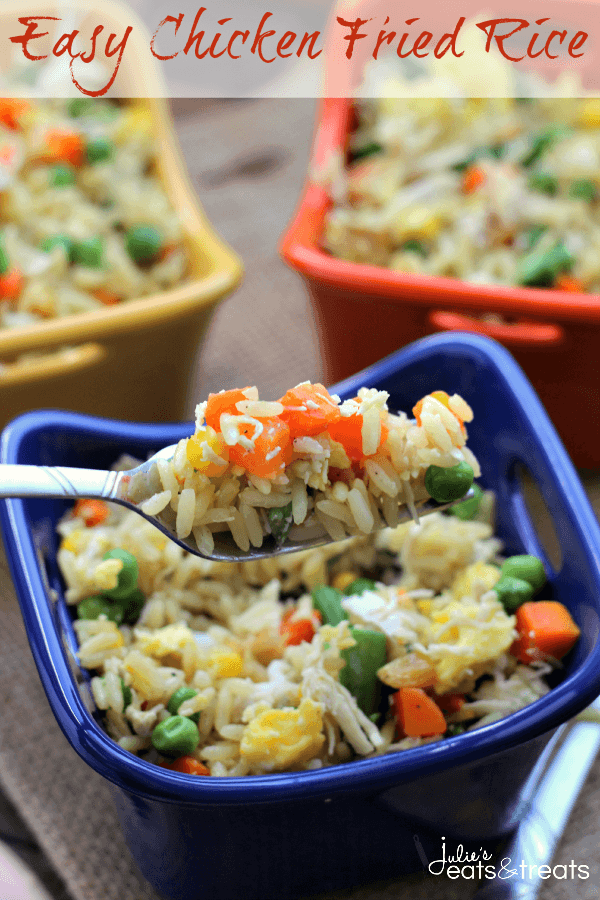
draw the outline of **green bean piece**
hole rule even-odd
[[[106,552],[103,558],[104,560],[115,559],[120,560],[123,564],[118,576],[118,581],[115,587],[105,591],[104,594],[108,597],[115,600],[122,601],[129,597],[136,588],[139,571],[137,560],[132,554],[121,548],[115,548]]]
[[[69,116],[73,118],[79,118],[87,114],[92,107],[93,103],[92,99],[80,98],[76,98],[69,101],[67,108]]]
[[[424,258],[428,257],[428,251],[424,244],[417,240],[413,239],[405,242],[399,247],[402,252],[412,252]]]
[[[472,485],[475,471],[466,462],[462,461],[453,467],[439,467],[431,464],[425,472],[425,488],[434,500],[440,503],[446,503],[462,498]]]
[[[79,603],[77,607],[77,615],[79,619],[96,620],[103,614],[110,620],[114,622],[118,625],[122,623],[122,610],[119,605],[111,602],[107,597],[98,595],[86,598]]]
[[[76,180],[74,171],[71,166],[64,164],[57,164],[51,168],[49,175],[49,179],[51,186],[58,187],[65,187],[74,185]]]
[[[127,232],[125,238],[125,246],[128,253],[132,260],[139,264],[148,263],[154,261],[159,254],[163,247],[163,236],[160,230],[154,226],[150,225],[140,225],[130,228]]]
[[[283,544],[287,538],[290,528],[293,523],[292,510],[291,502],[283,507],[269,509],[267,513],[267,517],[272,534],[278,544]]]
[[[554,125],[545,129],[534,138],[529,151],[521,161],[521,165],[526,168],[537,162],[546,151],[556,142],[572,132],[566,125]]]
[[[112,142],[105,138],[97,138],[88,142],[86,149],[86,154],[87,160],[90,164],[94,164],[108,161],[113,157],[114,149]]]
[[[373,155],[379,154],[383,151],[383,147],[380,143],[373,141],[351,152],[351,161],[353,162],[367,158]]]
[[[474,496],[454,506],[448,510],[449,513],[464,521],[473,519],[478,513],[480,508],[483,495],[483,491],[475,482],[472,486]]]
[[[459,173],[462,173],[472,166],[481,154],[481,150],[476,150],[471,152],[468,156],[461,161],[451,166],[452,170]]]
[[[574,258],[562,242],[558,242],[554,247],[544,251],[533,250],[522,257],[517,268],[517,283],[524,286],[539,287],[551,287],[559,273],[571,270],[574,263]]]
[[[0,239],[0,275],[4,275],[8,270],[10,266],[10,261],[3,243]]]
[[[122,694],[123,696],[123,713],[131,703],[133,698],[131,688],[125,684],[124,679],[120,678]]]
[[[572,182],[569,188],[569,196],[576,199],[582,199],[588,202],[592,202],[598,199],[598,190],[595,184],[591,180],[585,179],[579,179]]]
[[[341,684],[348,689],[355,698],[360,709],[369,717],[377,707],[380,684],[377,678],[377,672],[387,661],[386,635],[380,632],[354,627],[350,627],[352,635],[356,641],[356,645],[341,651],[340,655],[346,664],[340,671],[339,679]]]
[[[360,595],[368,590],[374,590],[376,587],[376,583],[374,580],[366,578],[357,578],[344,590],[344,596],[356,595]]]
[[[73,262],[73,254],[74,242],[70,237],[64,234],[57,234],[47,238],[42,245],[42,249],[46,252],[50,252],[57,246],[61,246],[66,257],[69,262]]]
[[[506,150],[506,146],[503,144],[497,144],[492,146],[488,150],[488,155],[495,159],[501,159],[505,156]]]
[[[199,744],[199,733],[196,724],[189,718],[176,715],[165,719],[157,725],[152,732],[151,741],[156,750],[164,756],[171,758],[192,754]]]
[[[180,706],[186,701],[197,695],[198,692],[194,689],[185,685],[181,687],[172,695],[167,704],[167,710],[173,715],[177,715]],[[197,712],[188,717],[195,723],[198,724],[200,716],[200,712]]]
[[[530,250],[535,246],[544,233],[548,230],[548,226],[540,224],[532,226],[523,232],[523,236],[525,240],[525,249]]]
[[[103,240],[99,237],[93,237],[82,241],[74,242],[72,255],[75,263],[88,268],[101,268],[103,263],[104,251]]]
[[[507,613],[512,614],[524,603],[530,601],[533,595],[533,588],[528,582],[518,578],[502,574],[500,579],[492,589],[497,593],[499,601],[502,603]]]
[[[312,593],[313,607],[322,614],[323,624],[336,625],[340,622],[348,618],[346,613],[341,604],[342,596],[342,592],[335,588],[325,585],[314,587]]]
[[[558,180],[551,173],[538,172],[536,173],[532,173],[528,180],[528,185],[531,190],[545,194],[549,196],[556,196],[559,187]]]
[[[529,583],[535,594],[543,587],[547,580],[545,570],[542,561],[537,557],[527,554],[522,555],[517,555],[507,558],[502,565],[501,570],[502,577],[509,576],[520,579]]]
[[[123,622],[126,624],[136,624],[146,600],[145,596],[142,591],[138,589],[134,589],[133,591],[117,601],[122,610],[123,616]]]

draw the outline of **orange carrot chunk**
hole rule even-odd
[[[209,394],[205,415],[206,424],[215,429],[215,431],[220,431],[220,418],[222,414],[238,415],[239,411],[236,408],[236,403],[248,400],[242,389],[234,389],[215,394],[213,393]]]
[[[29,110],[30,105],[27,101],[17,98],[0,98],[0,123],[11,130],[18,130],[20,127],[20,118]]]
[[[23,289],[24,283],[24,277],[22,273],[17,267],[13,267],[0,276],[0,298],[14,303],[19,297]]]
[[[421,688],[403,687],[393,695],[393,701],[398,727],[407,737],[426,737],[446,733],[447,725],[443,713],[437,704]]]
[[[251,423],[243,423],[239,432],[253,442],[253,448],[247,449],[239,443],[230,448],[230,461],[242,467],[252,474],[265,478],[272,478],[283,472],[292,459],[293,452],[289,426],[278,417],[260,418],[261,430]]]
[[[169,762],[165,761],[160,763],[161,767],[184,774],[208,776],[211,774],[207,767],[191,756],[183,756]]]
[[[86,527],[93,527],[100,524],[106,520],[109,515],[110,510],[106,503],[100,500],[92,499],[79,499],[74,506],[74,515],[82,517],[84,519]]]
[[[294,610],[289,610],[283,617],[280,625],[279,632],[284,637],[285,645],[298,645],[304,642],[310,643],[315,635],[316,631],[313,621],[307,618],[291,620]],[[320,613],[316,612],[315,615],[321,620]]]
[[[516,625],[519,636],[513,643],[509,652],[524,664],[548,658],[561,659],[572,649],[580,634],[580,630],[564,605],[556,601],[532,601],[522,604],[516,611]]]
[[[483,169],[475,165],[473,165],[464,172],[462,184],[462,189],[464,193],[468,194],[473,192],[479,188],[486,181],[486,175]]]
[[[119,303],[121,299],[118,295],[112,292],[102,288],[98,288],[92,292],[96,299],[100,301],[104,305],[110,306],[111,305],[115,305]]]
[[[565,273],[561,273],[555,278],[554,287],[559,290],[570,292],[583,293],[585,292],[585,288],[579,280],[573,276]]]
[[[284,408],[281,418],[288,423],[292,438],[300,436],[312,436],[320,434],[332,424],[339,421],[342,417],[339,408],[327,390],[323,385],[318,383],[301,385],[289,390],[280,400]]]
[[[436,702],[442,711],[449,714],[456,713],[461,709],[465,702],[465,695],[461,693],[447,693],[442,695],[436,696]]]
[[[48,155],[52,160],[68,162],[75,166],[81,166],[84,160],[84,154],[85,148],[83,138],[78,132],[61,129],[52,129],[46,135],[46,144],[48,151]]]
[[[347,417],[341,417],[338,422],[334,423],[327,428],[328,432],[332,439],[341,444],[351,462],[360,462],[366,458],[363,449],[362,431],[363,421],[363,416],[358,414]],[[389,433],[389,428],[385,423],[382,416],[381,428],[380,447],[386,440]]]

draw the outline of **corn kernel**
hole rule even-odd
[[[432,606],[432,601],[429,599],[422,599],[417,601],[417,605],[419,610],[422,614],[427,616],[430,614]]]
[[[600,98],[596,98],[585,101],[581,105],[576,120],[578,125],[587,128],[595,128],[600,126]]]
[[[83,536],[82,530],[78,529],[73,531],[63,539],[60,545],[60,549],[64,549],[74,553],[77,553],[81,548],[81,539]]]
[[[133,134],[138,134],[150,137],[153,131],[153,123],[152,116],[149,109],[146,104],[137,104],[126,110],[123,116],[122,122],[115,132],[114,137],[116,142],[124,141]]]
[[[222,436],[211,427],[207,426],[198,430],[187,442],[186,451],[187,459],[195,470],[210,477],[222,474],[227,468],[229,461],[229,450]]]

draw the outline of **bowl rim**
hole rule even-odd
[[[454,311],[481,312],[489,311],[489,304],[493,302],[495,310],[523,318],[531,316],[542,319],[588,322],[600,322],[600,294],[575,294],[562,290],[476,284],[448,277],[398,272],[378,266],[341,260],[329,254],[319,246],[324,216],[332,202],[327,187],[334,173],[343,163],[345,142],[352,103],[350,98],[321,98],[318,108],[308,173],[293,218],[279,241],[279,251],[285,262],[312,283],[348,292],[355,297],[372,297],[400,305],[404,302]]]
[[[122,789],[147,798],[201,806],[288,802],[385,790],[421,776],[482,760],[537,738],[583,710],[600,692],[600,640],[580,667],[541,699],[501,720],[471,732],[408,750],[301,773],[278,773],[261,776],[193,779],[161,768],[123,750],[106,735],[90,715],[76,685],[54,624],[52,606],[43,583],[32,535],[22,499],[0,501],[0,519],[12,574],[39,674],[58,723],[74,749],[95,770]],[[439,334],[420,340],[340,383],[334,390],[350,397],[361,384],[379,382],[402,367],[424,359],[433,352],[452,350],[489,365],[528,419],[534,418],[541,452],[555,475],[557,492],[573,519],[573,527],[586,554],[598,590],[593,600],[600,611],[600,528],[579,479],[546,413],[519,366],[504,348],[484,337],[469,334],[451,335]],[[27,413],[14,420],[3,432],[0,447],[0,463],[17,462],[22,445],[32,433],[52,429],[120,442],[170,443],[189,434],[190,424],[165,425],[128,423],[54,410]]]

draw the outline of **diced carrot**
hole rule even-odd
[[[75,166],[79,166],[83,164],[85,147],[82,135],[76,131],[61,129],[51,129],[46,135],[47,156],[52,160],[68,162]]]
[[[465,695],[461,693],[448,693],[436,696],[435,701],[442,711],[449,714],[458,712],[461,709],[465,702]]]
[[[106,520],[109,515],[110,510],[106,503],[100,500],[92,499],[81,499],[76,502],[73,512],[75,516],[79,516],[83,518],[87,527],[93,527],[100,524]]]
[[[556,601],[532,601],[522,604],[516,611],[516,626],[519,636],[510,647],[510,653],[524,664],[547,658],[561,659],[572,649],[580,634],[580,630],[564,605]]]
[[[472,193],[484,183],[486,179],[486,175],[483,169],[475,165],[473,165],[464,172],[462,183],[462,191],[467,194]]]
[[[160,764],[161,767],[184,774],[208,776],[211,774],[207,767],[191,756],[183,756],[171,761],[162,761]]]
[[[393,695],[393,701],[398,727],[408,737],[426,737],[445,733],[447,726],[443,713],[437,704],[421,688],[403,687]]]
[[[339,481],[344,482],[349,488],[353,481],[355,476],[352,468],[343,469],[330,466],[328,469],[328,479],[333,484]]]
[[[13,267],[0,276],[0,299],[4,299],[13,302],[17,300],[21,293],[24,285],[24,277],[22,273],[17,267]]]
[[[11,130],[18,130],[20,127],[20,118],[29,110],[30,105],[27,101],[17,98],[0,98],[0,123]]]
[[[247,449],[239,443],[230,448],[230,458],[231,462],[240,466],[252,474],[265,478],[271,478],[284,472],[285,467],[292,461],[293,450],[290,433],[289,426],[278,417],[268,417],[259,419],[263,429],[255,437],[256,427],[250,423],[244,423],[239,430],[241,434],[253,441],[253,449]]]
[[[320,434],[332,424],[339,421],[342,417],[339,408],[327,390],[322,384],[312,384],[300,385],[287,391],[285,395],[279,401],[284,407],[284,411],[280,417],[289,424],[292,438],[303,436],[312,436]]]
[[[466,431],[462,420],[459,415],[450,409],[449,403],[450,399],[449,395],[444,391],[434,391],[429,395],[437,400],[450,410],[459,422],[463,433]],[[421,413],[423,408],[423,404],[426,397],[424,397],[414,406],[412,411],[418,426],[421,427]]]
[[[360,462],[366,458],[363,449],[362,431],[363,421],[363,416],[358,413],[354,415],[346,417],[341,417],[339,421],[334,423],[327,428],[328,433],[334,440],[342,445],[349,459],[353,462]],[[384,444],[389,433],[389,428],[383,420],[384,416],[382,414],[381,433],[379,447]]]
[[[284,638],[286,645],[298,645],[304,642],[310,643],[315,635],[316,631],[313,621],[308,618],[290,620],[295,610],[289,610],[283,617],[279,629],[280,633]],[[321,618],[317,611],[315,615]]]
[[[104,305],[108,306],[117,304],[121,301],[121,297],[117,294],[102,288],[98,288],[91,293]]]
[[[571,275],[565,273],[561,273],[556,278],[554,285],[556,289],[570,292],[583,293],[585,292],[585,288],[579,280]]]
[[[236,415],[240,413],[236,408],[236,403],[247,399],[242,389],[234,389],[215,394],[213,393],[209,394],[205,415],[205,419],[206,423],[217,431],[220,431],[220,416],[225,413],[232,415]]]

